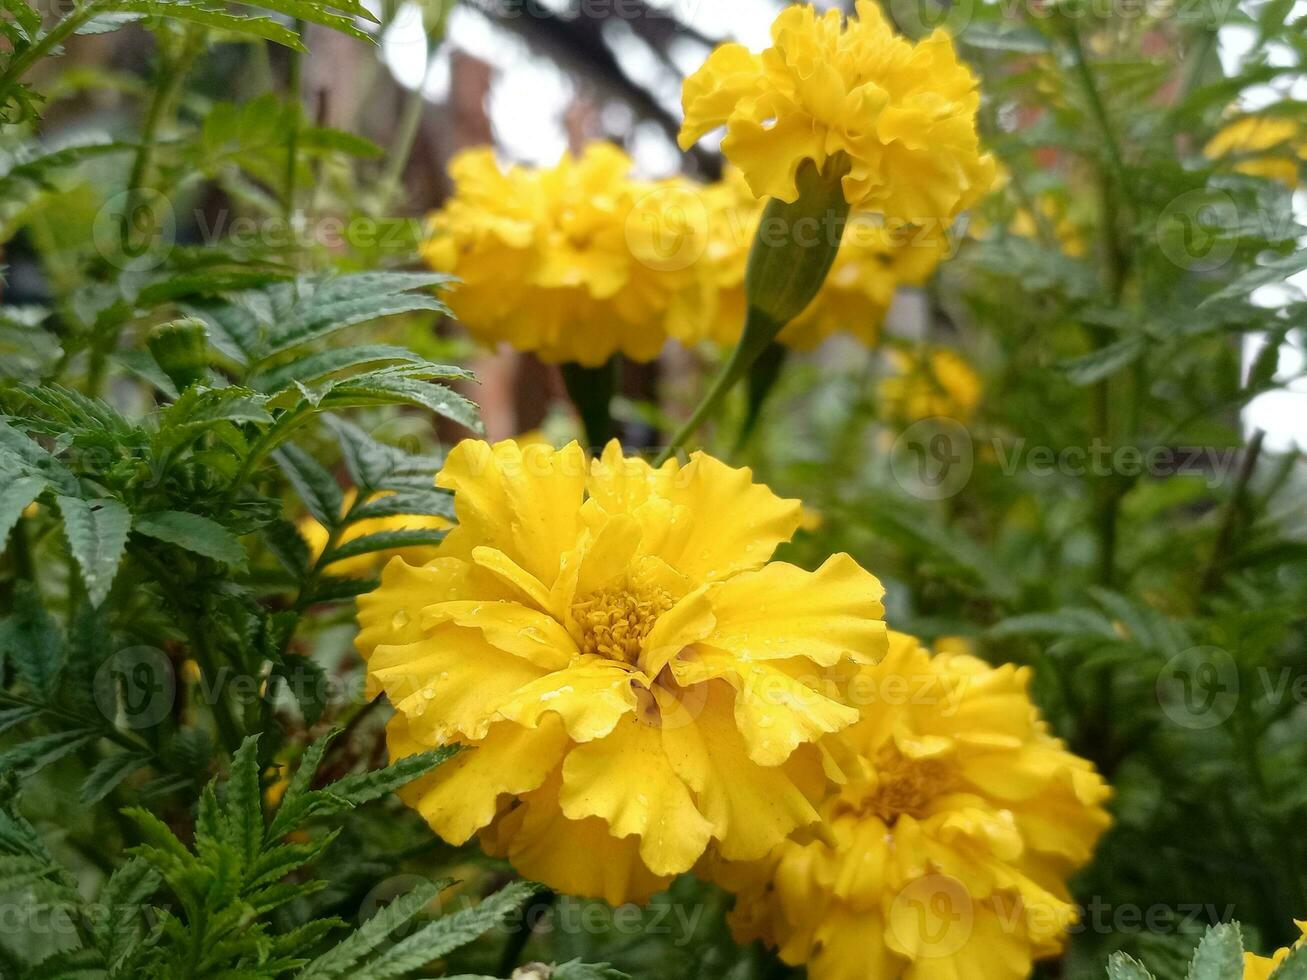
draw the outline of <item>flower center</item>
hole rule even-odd
[[[875,787],[861,797],[855,808],[861,812],[874,814],[891,827],[902,814],[918,818],[924,817],[931,802],[951,789],[954,783],[952,768],[946,761],[931,759],[914,759],[904,755],[892,742],[888,742],[877,751],[873,761],[878,781]]]
[[[635,665],[639,658],[642,642],[652,629],[659,615],[673,605],[673,598],[666,590],[655,588],[623,587],[595,591],[576,600],[571,609],[582,634],[580,645],[582,653],[601,656]]]

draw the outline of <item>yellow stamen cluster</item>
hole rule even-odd
[[[601,590],[581,598],[572,605],[572,613],[583,635],[580,645],[583,653],[634,664],[638,661],[642,642],[652,629],[658,617],[674,604],[673,597],[663,589],[633,587]]]

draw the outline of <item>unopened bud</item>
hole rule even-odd
[[[156,362],[180,392],[204,377],[209,361],[206,326],[197,318],[184,318],[155,326],[147,335],[147,345]]]

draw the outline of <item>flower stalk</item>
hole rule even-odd
[[[850,209],[841,182],[849,167],[848,158],[837,154],[820,169],[811,161],[803,161],[795,178],[799,194],[792,203],[773,198],[766,205],[752,245],[745,274],[746,322],[739,342],[702,401],[661,454],[660,463],[670,458],[718,407],[728,393],[747,373],[784,327],[812,302],[825,280],[839,250]]]

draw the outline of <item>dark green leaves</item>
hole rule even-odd
[[[121,503],[112,499],[85,500],[76,497],[56,496],[56,503],[60,511],[69,548],[79,567],[88,597],[94,607],[100,605],[108,593],[124,551],[132,521],[130,511]]]
[[[211,519],[195,514],[177,511],[160,511],[134,517],[132,528],[135,532],[173,544],[202,556],[236,566],[244,565],[246,559],[244,549],[235,535]]]

